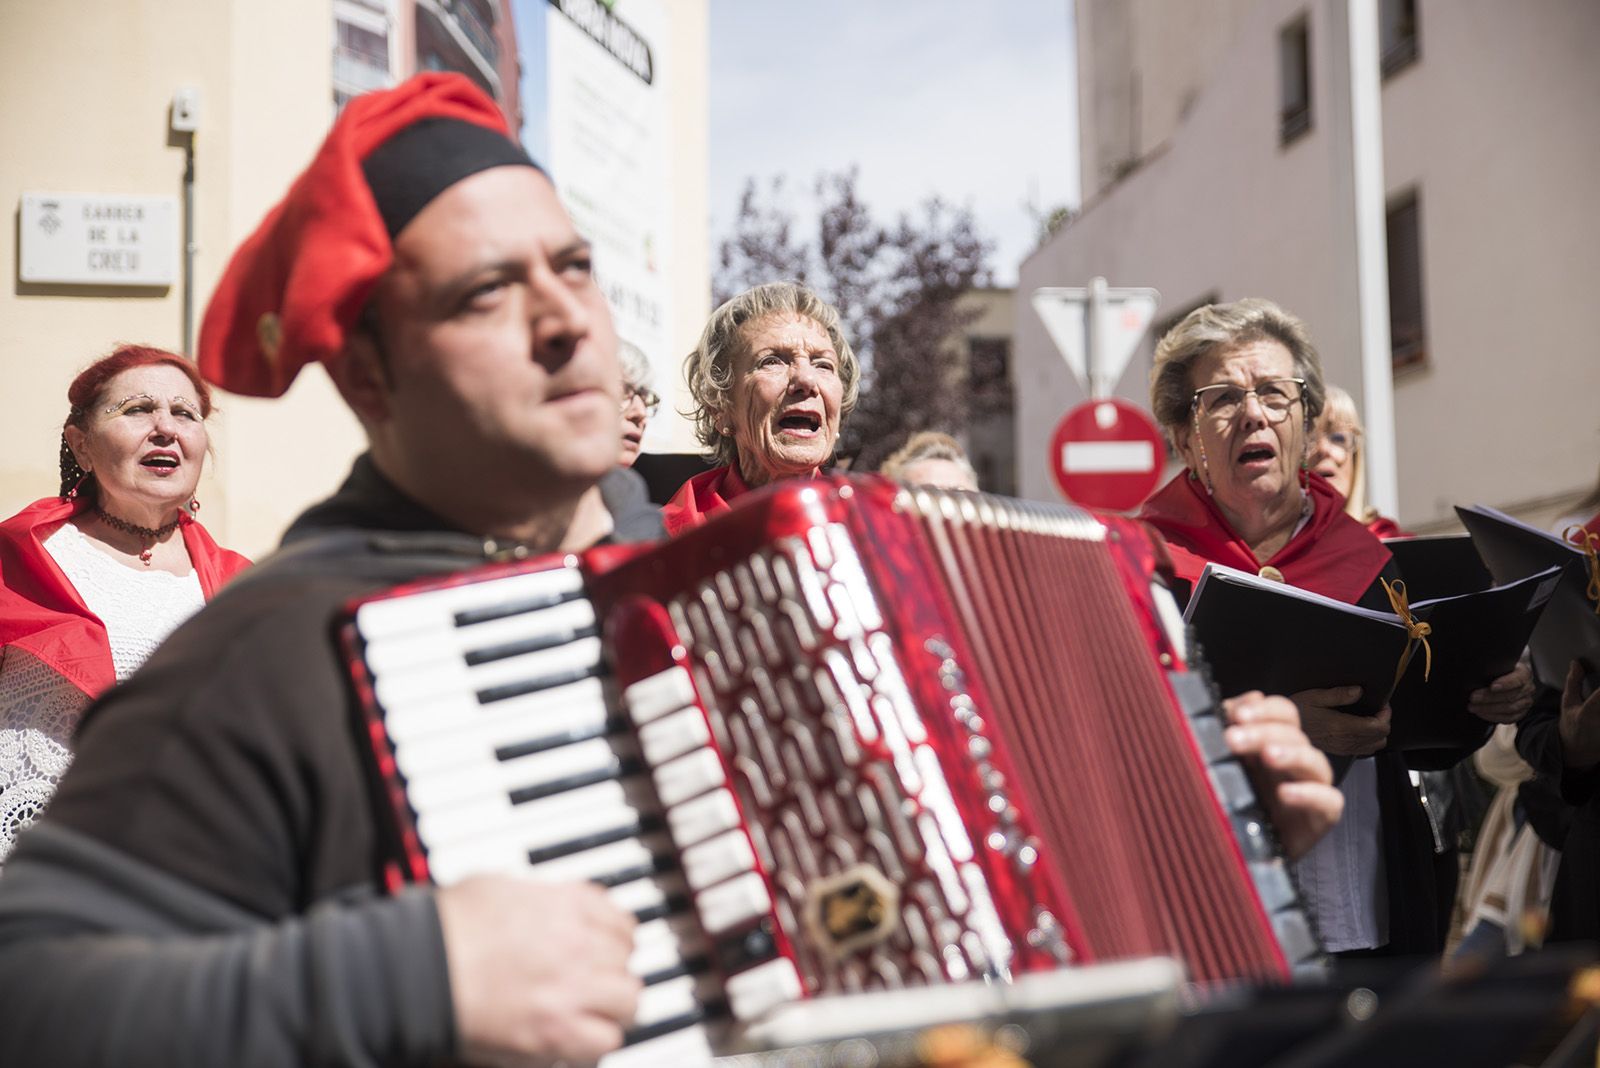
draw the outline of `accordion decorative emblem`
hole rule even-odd
[[[450,881],[488,870],[597,881],[642,920],[633,967],[647,983],[631,1045],[606,1063],[650,1063],[720,1048],[725,1021],[748,1022],[795,998],[1009,977],[1080,963],[1155,955],[1178,956],[1197,980],[1282,979],[1318,963],[1315,940],[1246,776],[1228,753],[1210,684],[1184,648],[1176,611],[1158,581],[1160,551],[1137,523],[982,495],[900,490],[878,479],[831,478],[775,485],[703,527],[663,545],[501,565],[396,590],[355,606],[347,640],[373,746],[375,785],[395,846],[394,880]]]

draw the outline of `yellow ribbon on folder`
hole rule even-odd
[[[1395,679],[1396,686],[1404,674],[1417,643],[1421,643],[1425,651],[1424,681],[1427,681],[1431,672],[1431,646],[1428,640],[1431,630],[1430,624],[1416,619],[1412,613],[1408,602],[1404,581],[1396,580],[1391,584],[1388,580],[1380,578],[1393,610],[1407,628],[1408,644],[1397,668]]]
[[[1589,572],[1589,581],[1586,594],[1590,600],[1595,602],[1595,613],[1600,616],[1600,537],[1578,525],[1568,527],[1563,533],[1563,539],[1578,548],[1582,549],[1586,556]]]

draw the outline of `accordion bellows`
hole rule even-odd
[[[636,969],[649,983],[633,1038],[643,1048],[716,1018],[752,1019],[790,998],[1010,976],[1080,963],[1153,955],[1178,956],[1197,980],[1282,979],[1315,960],[1315,941],[1242,768],[1228,756],[1210,685],[1185,650],[1157,580],[1159,549],[1136,523],[983,495],[901,490],[874,478],[779,483],[705,526],[661,546],[523,562],[402,589],[361,604],[348,638],[374,744],[375,792],[395,835],[395,878],[450,880],[490,869],[598,881],[643,920]]]

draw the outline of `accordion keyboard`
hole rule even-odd
[[[710,939],[704,929],[731,932],[766,911],[767,900],[748,850],[724,839],[738,819],[717,761],[681,710],[693,699],[686,680],[655,680],[629,688],[634,719],[654,723],[636,734],[610,698],[595,616],[577,569],[559,568],[366,603],[355,616],[370,688],[409,802],[430,878],[443,886],[477,873],[517,873],[549,881],[590,881],[606,887],[613,900],[640,920],[630,970],[646,984],[626,1047],[603,1062],[607,1067],[704,1061],[731,1000],[746,1015],[799,992],[776,965],[771,940],[745,930],[733,938]],[[714,884],[715,893],[699,896],[697,917],[690,902],[694,889]],[[716,973],[739,973],[725,986]]]

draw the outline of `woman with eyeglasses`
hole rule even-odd
[[[1363,446],[1364,430],[1353,399],[1347,391],[1335,385],[1327,385],[1323,410],[1315,425],[1308,464],[1311,470],[1320,475],[1345,499],[1345,511],[1380,538],[1401,537],[1407,534],[1395,520],[1382,515],[1366,501]]]
[[[624,467],[632,467],[639,456],[643,437],[649,420],[659,409],[660,397],[649,385],[651,378],[651,368],[643,352],[624,340],[618,349],[623,379],[621,402],[621,428],[622,444],[619,464]]]
[[[1268,300],[1248,299],[1196,309],[1160,340],[1152,374],[1152,408],[1187,469],[1152,496],[1139,514],[1166,538],[1184,599],[1207,562],[1217,562],[1350,603],[1387,611],[1391,606],[1379,580],[1400,577],[1391,556],[1376,536],[1344,512],[1344,498],[1309,468],[1310,434],[1327,395],[1319,359],[1302,322]],[[1459,748],[1400,753],[1387,748],[1391,712],[1365,717],[1340,711],[1360,696],[1355,686],[1313,690],[1291,695],[1312,742],[1329,754],[1353,759],[1340,785],[1346,802],[1341,822],[1296,865],[1300,885],[1318,917],[1324,947],[1332,952],[1401,954],[1438,952],[1442,947],[1455,876],[1435,861],[1433,832],[1409,779],[1409,767],[1449,767],[1481,744],[1492,722],[1515,720],[1532,704],[1531,676],[1520,669],[1473,695],[1469,709],[1484,722],[1467,732]]]

